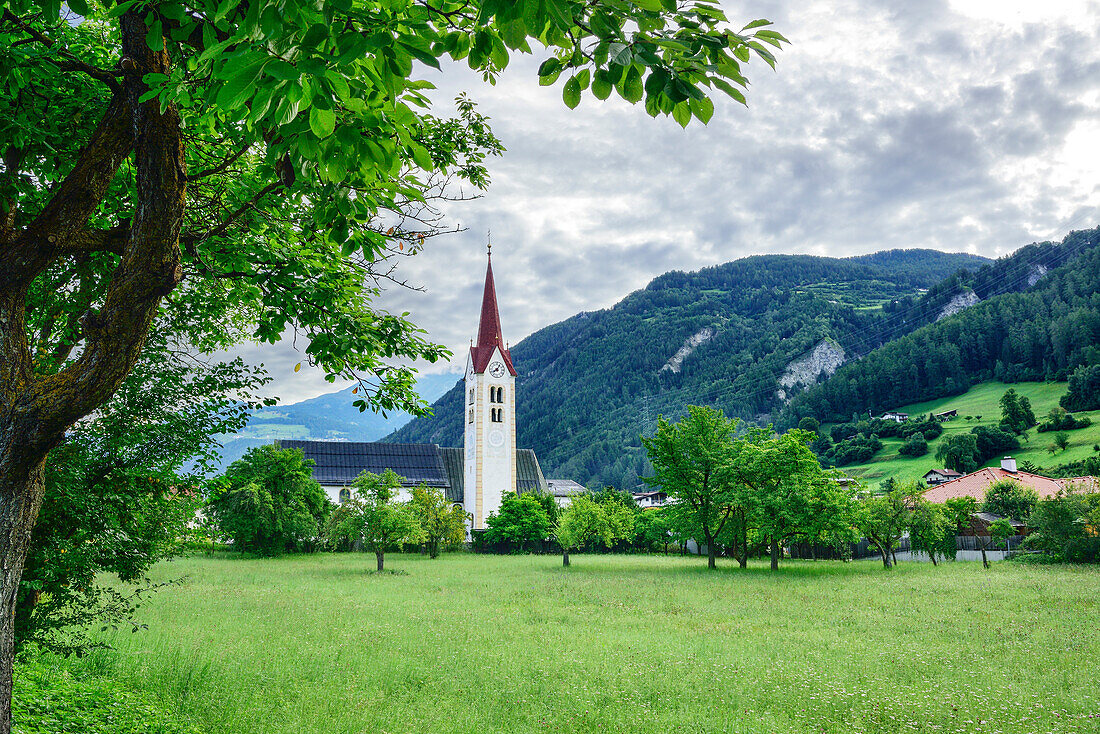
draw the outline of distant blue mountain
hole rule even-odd
[[[412,416],[404,412],[389,412],[385,417],[372,411],[360,412],[352,403],[361,396],[352,393],[353,386],[343,390],[323,395],[296,403],[263,408],[252,412],[248,425],[239,433],[224,437],[221,455],[221,468],[242,457],[249,448],[270,443],[276,439],[302,439],[364,442],[377,440],[401,427],[411,420]],[[431,404],[455,385],[460,379],[459,374],[423,374],[417,381],[416,388],[421,397]]]

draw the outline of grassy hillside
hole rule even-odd
[[[957,409],[960,417],[944,423],[945,431],[941,436],[929,443],[929,454],[916,458],[900,456],[898,450],[902,443],[901,439],[882,438],[884,447],[870,462],[842,467],[845,472],[875,484],[890,477],[903,481],[919,478],[930,469],[943,467],[934,457],[938,446],[951,435],[968,432],[976,425],[998,426],[1001,416],[999,401],[1004,392],[1011,387],[1019,394],[1029,398],[1037,418],[1042,421],[1051,409],[1058,406],[1058,399],[1066,393],[1067,382],[1014,383],[988,382],[976,386],[959,396],[889,408],[914,415]],[[1028,440],[1021,439],[1021,449],[1011,453],[1019,462],[1030,461],[1041,468],[1078,460],[1094,454],[1093,445],[1100,443],[1100,411],[1075,413],[1093,420],[1093,426],[1066,432],[1070,438],[1069,447],[1052,455],[1047,449],[1053,439],[1054,433],[1036,433],[1034,429],[1028,432]],[[999,457],[988,461],[987,466],[998,466],[1000,461]],[[975,419],[968,421],[966,415]]]
[[[400,574],[370,574],[374,556],[347,553],[264,559],[194,557],[156,567],[153,578],[183,580],[154,594],[138,612],[148,629],[105,633],[110,649],[54,665],[95,671],[138,689],[209,731],[239,734],[349,734],[361,732],[456,734],[735,732],[741,734],[900,734],[904,732],[998,734],[1095,732],[1100,706],[1100,568],[997,563],[987,572],[979,563],[903,564],[886,573],[878,562],[785,562],[778,573],[755,561],[743,572],[727,559],[712,573],[698,557],[576,555],[566,570],[556,556],[387,555],[387,565]]]

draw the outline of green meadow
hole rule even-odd
[[[46,661],[52,675],[109,678],[208,732],[272,734],[311,732],[752,732],[851,733],[948,732],[1097,732],[1100,726],[1100,569],[999,563],[987,572],[978,563],[906,564],[887,572],[876,562],[788,562],[773,574],[760,562],[743,571],[727,560],[713,573],[696,557],[575,555],[568,570],[554,556],[396,555],[386,561],[396,573],[370,574],[375,559],[364,554],[320,554],[276,559],[197,556],[158,566],[154,577],[182,581],[157,593],[139,615],[149,629],[106,634],[112,648],[75,661]]]
[[[1028,397],[1037,418],[1042,422],[1066,392],[1067,382],[1029,382],[1008,384],[997,382],[987,382],[975,386],[965,393],[954,397],[890,408],[913,416],[956,409],[960,417],[944,423],[945,431],[941,436],[929,443],[929,454],[915,458],[898,455],[901,439],[882,438],[883,448],[867,463],[846,466],[840,468],[852,476],[877,483],[889,477],[902,481],[917,479],[933,468],[942,468],[942,463],[934,459],[937,448],[951,434],[968,432],[977,425],[997,426],[1001,420],[1000,398],[1007,389],[1014,388],[1019,395]],[[1048,447],[1053,441],[1054,433],[1038,433],[1033,429],[1020,441],[1021,449],[1011,453],[1020,462],[1027,460],[1040,467],[1048,467],[1082,459],[1095,454],[1092,446],[1100,444],[1100,411],[1075,413],[1090,417],[1094,424],[1086,428],[1067,431],[1071,443],[1065,451],[1049,452]],[[989,461],[985,466],[998,466],[1000,461],[999,457]]]

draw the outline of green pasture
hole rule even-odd
[[[993,426],[999,424],[1001,416],[999,401],[1004,392],[1011,387],[1018,393],[1029,398],[1037,418],[1042,421],[1067,390],[1067,382],[1029,382],[1009,384],[996,382],[978,384],[962,395],[920,403],[890,408],[913,416],[956,409],[960,417],[944,423],[945,432],[929,444],[929,454],[916,458],[900,456],[898,450],[903,442],[899,439],[882,439],[884,447],[870,462],[840,467],[848,474],[875,483],[893,477],[900,481],[917,479],[933,468],[942,468],[942,464],[935,459],[935,453],[941,442],[954,433],[965,433],[978,424]],[[1091,417],[1093,424],[1087,428],[1068,431],[1070,446],[1052,454],[1046,449],[1053,441],[1053,433],[1038,433],[1033,429],[1020,441],[1021,449],[1011,454],[1020,462],[1029,460],[1042,468],[1081,459],[1094,454],[1093,446],[1100,443],[1100,411],[1076,413]],[[999,457],[987,462],[987,466],[999,465]]]
[[[557,557],[448,555],[434,561],[415,555],[392,555],[386,563],[396,574],[372,574],[373,555],[321,554],[273,559],[198,556],[156,567],[155,578],[183,580],[157,593],[139,615],[149,629],[107,634],[112,650],[69,662],[53,661],[54,675],[99,676],[126,686],[209,732],[258,733],[637,732],[883,733],[918,732],[1097,732],[1100,721],[1100,569],[998,563],[988,572],[978,563],[906,564],[887,572],[876,562],[788,562],[775,573],[759,562],[742,571],[726,560],[714,573],[697,557],[575,555],[567,570]]]

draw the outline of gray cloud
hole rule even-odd
[[[425,293],[388,290],[381,303],[392,311],[407,311],[439,341],[455,350],[454,371],[464,367],[466,345],[475,332],[484,268],[485,230],[493,229],[494,261],[506,339],[514,343],[531,332],[581,310],[605,308],[667,269],[694,269],[757,253],[786,252],[844,256],[895,247],[932,247],[998,256],[1032,240],[1061,237],[1067,227],[1096,224],[1100,158],[1087,136],[1100,111],[1100,7],[1091,1],[1047,15],[1010,8],[992,13],[974,3],[864,0],[801,3],[786,0],[729,8],[737,20],[769,16],[792,41],[774,73],[761,63],[750,64],[750,108],[718,99],[712,123],[683,130],[670,119],[650,119],[643,110],[616,99],[601,103],[589,97],[574,112],[563,107],[559,87],[538,87],[535,70],[540,59],[520,56],[492,88],[463,67],[432,75],[441,114],[454,94],[468,89],[509,150],[490,164],[494,184],[482,199],[448,207],[448,216],[469,230],[434,243],[403,270]],[[249,358],[278,364],[277,393],[292,400],[333,389],[312,371],[288,372],[299,357],[285,345],[241,350]]]

